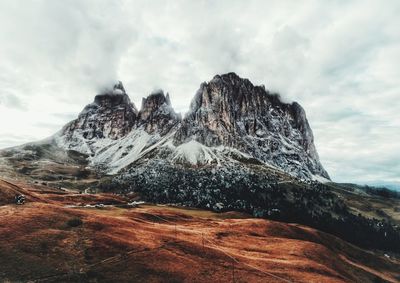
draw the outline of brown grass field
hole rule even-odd
[[[304,226],[251,218],[243,214],[232,212],[218,214],[208,211],[170,206],[142,205],[131,207],[124,205],[131,200],[112,194],[83,194],[55,189],[44,186],[0,180],[0,281],[5,282],[399,282],[400,261],[358,248],[336,237]],[[12,203],[16,193],[22,193],[27,196],[27,204],[18,206]],[[84,207],[86,204],[110,204],[103,207]]]

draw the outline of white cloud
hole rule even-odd
[[[257,84],[265,84],[267,88],[280,92],[287,101],[298,100],[305,108],[315,135],[316,144],[323,164],[334,179],[339,181],[382,180],[399,181],[400,149],[397,142],[400,138],[400,102],[399,97],[400,51],[400,3],[396,1],[220,1],[77,1],[58,1],[44,0],[28,1],[2,0],[0,4],[0,120],[0,146],[7,146],[49,136],[81,110],[101,87],[117,79],[122,80],[130,96],[139,107],[141,98],[158,87],[170,92],[173,105],[180,111],[185,111],[200,83],[211,78],[218,73],[233,71]]]

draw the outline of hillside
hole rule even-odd
[[[131,207],[126,205],[131,199],[111,194],[82,194],[22,183],[16,184],[0,181],[0,192],[6,192],[12,189],[31,197],[26,205],[3,204],[0,209],[0,237],[2,244],[0,248],[0,278],[11,281],[52,282],[82,281],[89,282],[208,282],[212,281],[225,282],[260,282],[397,282],[400,264],[398,260],[374,253],[364,251],[333,236],[305,226],[251,218],[247,215],[233,212],[217,213],[195,209],[180,208],[168,206],[142,205]],[[105,206],[86,206],[100,203],[109,204]]]
[[[188,113],[183,117],[174,111],[168,92],[156,91],[143,99],[140,109],[133,104],[121,82],[95,96],[93,102],[87,105],[77,117],[52,136],[44,140],[0,150],[0,177],[13,182],[0,181],[0,203],[4,215],[8,215],[3,224],[5,241],[11,246],[4,246],[4,258],[18,258],[14,261],[4,262],[4,276],[11,279],[42,276],[51,281],[55,272],[54,280],[110,281],[111,273],[125,281],[131,276],[143,276],[145,282],[165,277],[172,281],[195,280],[228,280],[229,274],[244,281],[265,282],[261,275],[293,281],[358,281],[395,280],[395,272],[400,256],[400,205],[398,196],[386,190],[364,189],[355,185],[333,183],[320,162],[312,131],[303,108],[297,102],[285,103],[280,96],[233,73],[226,73],[203,83],[194,96]],[[132,251],[127,258],[143,256],[135,261],[141,268],[124,271],[122,264],[128,268],[126,251]],[[26,194],[27,206],[10,205],[17,194]],[[164,256],[148,262],[144,259],[154,248]],[[139,206],[131,201],[141,201],[165,206]],[[22,276],[13,274],[13,268],[22,268]],[[185,267],[198,263],[199,270]],[[217,268],[218,274],[210,271],[209,266]],[[25,265],[17,266],[19,260],[27,261]],[[238,271],[229,271],[238,263]],[[301,252],[291,253],[298,246]],[[9,241],[13,237],[19,241]]]

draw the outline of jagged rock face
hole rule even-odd
[[[180,116],[174,112],[170,101],[169,94],[165,95],[162,90],[156,92],[151,94],[146,98],[142,98],[142,104],[141,109],[138,115],[137,127],[144,127],[146,132],[151,133],[157,132],[162,135],[164,135],[170,131],[172,127],[176,125],[180,120]]]
[[[63,130],[63,134],[72,136],[75,131],[81,131],[83,138],[90,140],[96,138],[103,138],[118,139],[128,134],[131,130],[137,118],[137,111],[135,107],[131,102],[121,82],[120,82],[114,86],[112,90],[109,90],[95,96],[94,102],[86,106],[83,111],[79,114],[78,118],[65,126]]]
[[[175,143],[180,144],[193,139],[209,147],[224,146],[236,148],[264,162],[269,163],[295,175],[306,178],[310,173],[328,178],[330,178],[320,163],[313,141],[313,135],[302,107],[296,102],[289,104],[281,102],[278,95],[267,92],[263,86],[253,86],[249,80],[240,78],[235,73],[229,73],[221,76],[217,75],[208,83],[203,83],[192,101],[190,111],[184,119],[180,128],[175,136]]]
[[[183,120],[173,109],[168,94],[158,91],[143,99],[140,111],[132,104],[121,83],[116,84],[113,89],[96,96],[94,102],[86,106],[78,118],[65,126],[61,134],[56,139],[56,143],[61,147],[78,151],[91,156],[91,164],[96,166],[100,164],[108,168],[108,172],[114,174],[139,162],[141,166],[150,160],[166,160],[173,166],[227,166],[231,163],[240,162],[245,166],[249,163],[276,168],[297,177],[307,179],[330,178],[319,161],[314,144],[312,132],[303,109],[298,103],[283,103],[278,95],[269,93],[263,86],[254,86],[249,80],[241,78],[232,72],[224,75],[217,75],[209,82],[201,85],[192,102],[188,113]]]

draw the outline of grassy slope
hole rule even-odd
[[[396,198],[383,197],[378,195],[369,194],[362,190],[358,186],[350,184],[345,185],[332,183],[333,184],[329,184],[335,193],[340,196],[353,211],[356,214],[360,213],[366,217],[371,218],[381,219],[385,219],[400,226],[400,199]]]
[[[400,262],[364,251],[335,237],[304,226],[250,218],[246,215],[233,212],[218,214],[207,211],[174,207],[145,205],[138,208],[126,208],[108,207],[103,209],[87,208],[72,208],[65,205],[103,202],[118,204],[124,203],[130,200],[110,194],[85,195],[59,191],[39,186],[34,187],[21,183],[15,185],[0,181],[1,196],[18,191],[30,196],[29,202],[23,206],[3,203],[0,209],[0,279],[16,281],[38,280],[35,282],[117,282],[232,282],[232,276],[239,282],[283,282],[274,275],[295,282],[376,282],[386,280],[396,283],[396,273],[400,267]],[[71,219],[81,219],[83,224],[74,227],[69,224]],[[238,261],[234,263],[231,256]],[[235,269],[232,273],[233,262]],[[203,234],[205,240],[203,248]]]

